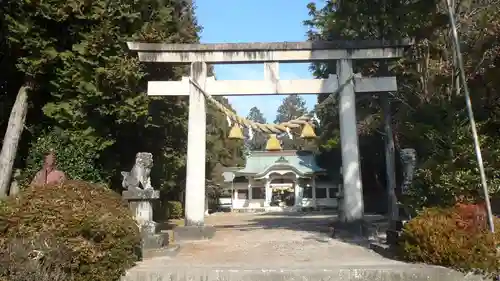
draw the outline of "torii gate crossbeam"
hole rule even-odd
[[[343,193],[342,208],[345,221],[352,222],[363,218],[364,209],[360,167],[355,104],[355,92],[386,92],[397,91],[396,77],[353,78],[352,59],[392,59],[401,57],[405,47],[409,46],[410,42],[354,41],[333,42],[263,43],[196,44],[128,43],[129,49],[138,52],[139,60],[147,62],[191,64],[191,78],[208,93],[212,95],[265,95],[288,94],[312,94],[331,93],[337,91],[341,84],[339,108],[343,173]],[[205,166],[206,132],[206,112],[204,95],[193,85],[189,84],[188,78],[184,78],[180,81],[150,81],[148,85],[148,95],[189,95],[189,111],[185,216],[185,226],[203,226],[205,209]],[[330,75],[327,79],[293,80],[279,80],[278,63],[327,61],[337,60],[337,75]],[[207,63],[214,64],[247,63],[264,63],[264,81],[219,81],[207,76]]]

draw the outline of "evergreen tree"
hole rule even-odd
[[[252,139],[248,139],[245,143],[245,147],[248,152],[265,150],[266,143],[267,141],[267,137],[265,134],[258,132],[253,131],[253,137]],[[255,106],[250,109],[248,116],[247,114],[247,119],[251,120],[258,123],[265,124],[266,120],[262,112]],[[246,129],[247,131],[247,136],[248,134],[248,129]]]
[[[279,107],[277,111],[277,115],[275,121],[276,124],[289,121],[300,117],[308,113],[304,99],[298,95],[289,95],[284,99],[282,103]],[[283,134],[280,138],[282,142],[282,148],[285,150],[298,150],[302,148],[303,142],[298,136],[300,136],[300,128],[292,130],[293,138],[291,140],[287,134]]]
[[[290,120],[295,119],[307,113],[307,110],[305,100],[301,96],[297,95],[288,95],[282,102],[277,111],[277,115],[274,123],[279,123],[286,122]]]
[[[84,162],[95,171],[86,171],[77,177],[88,180],[100,179],[119,189],[121,181],[120,171],[131,168],[137,151],[147,151],[153,153],[155,162],[152,174],[153,185],[167,193],[182,191],[185,174],[185,161],[187,137],[187,97],[147,97],[146,92],[148,80],[178,80],[183,75],[189,75],[187,66],[178,66],[140,63],[136,55],[128,50],[126,41],[185,43],[195,43],[199,41],[198,33],[200,29],[191,6],[182,1],[171,0],[119,1],[98,0],[92,1],[66,0],[49,1],[10,1],[1,3],[0,36],[0,64],[5,71],[0,72],[1,107],[0,124],[3,130],[6,125],[9,111],[19,89],[29,83],[29,109],[25,126],[29,131],[22,136],[16,165],[20,168],[25,168],[27,178],[40,167],[43,151],[57,147],[57,138],[64,138],[64,143],[72,143],[75,148],[85,148],[87,159],[75,159],[74,163]],[[215,130],[208,129],[208,151],[214,147],[229,147],[213,143],[226,142],[226,136]],[[221,120],[207,125],[220,128],[225,119],[219,111],[209,107],[206,113]],[[73,154],[59,155],[69,162]],[[23,159],[30,159],[28,164]]]
[[[207,109],[207,173],[207,177],[219,184],[222,176],[221,167],[226,167],[241,166],[244,164],[243,151],[243,142],[238,140],[232,140],[228,138],[230,128],[227,123],[226,116],[217,109],[213,104],[209,103]],[[233,110],[227,99],[223,97],[215,97],[219,102],[223,104],[231,110]]]
[[[453,204],[455,199],[461,195],[476,196],[480,181],[471,138],[469,121],[464,108],[464,97],[457,79],[457,70],[454,66],[453,46],[446,4],[442,1],[432,0],[403,1],[399,0],[387,1],[354,0],[350,1],[325,1],[324,7],[318,7],[313,3],[309,4],[311,19],[305,23],[310,27],[309,40],[365,39],[369,40],[415,38],[415,43],[400,60],[387,62],[372,61],[358,62],[354,65],[355,71],[367,76],[380,76],[395,75],[398,79],[398,91],[390,96],[394,139],[396,150],[407,147],[416,148],[419,159],[419,166],[410,195],[416,207],[440,204]],[[498,134],[500,110],[498,93],[500,89],[498,65],[500,45],[500,5],[495,1],[481,2],[467,0],[456,1],[456,18],[466,72],[483,150],[483,155],[491,193],[499,193],[499,170],[500,144]],[[378,95],[358,100],[356,104],[364,193],[376,195],[384,193],[385,173],[382,114]],[[339,147],[338,112],[338,100],[334,98],[318,112],[322,127],[322,141],[325,152],[334,152]],[[313,65],[314,74],[319,78],[335,72],[335,63],[318,63]],[[331,163],[333,157],[327,155],[325,163]],[[319,102],[323,101],[327,95],[320,95]]]

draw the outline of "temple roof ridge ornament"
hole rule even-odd
[[[288,160],[283,157],[285,156],[282,156],[278,158],[275,162],[276,163],[289,163],[289,162]]]

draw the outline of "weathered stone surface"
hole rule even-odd
[[[201,44],[174,44],[152,43],[141,43],[129,42],[128,46],[130,50],[139,51],[171,51],[175,52],[184,51],[259,51],[302,50],[323,50],[346,49],[384,48],[391,47],[408,47],[413,43],[409,40],[400,40],[396,41],[380,40],[338,40],[334,41],[280,42],[275,42],[263,43],[259,42],[251,43],[223,43]]]
[[[403,167],[403,181],[401,185],[401,190],[403,195],[407,194],[408,190],[412,183],[416,168],[416,164],[417,159],[416,150],[412,148],[405,148],[400,151],[400,157],[401,163]]]
[[[140,223],[141,221],[141,231],[143,235],[151,235],[156,233],[160,231],[157,230],[157,223],[151,220],[139,220]],[[151,217],[152,217],[152,212],[150,213]]]
[[[156,249],[163,248],[161,247],[166,247],[169,243],[169,237],[168,233],[158,233],[160,234],[144,235],[143,238],[142,246],[143,250]]]
[[[158,199],[160,195],[160,192],[152,189],[143,190],[141,189],[133,189],[131,190],[127,190],[122,192],[122,199],[127,200],[130,209],[141,227],[141,231],[149,233],[155,233],[156,224],[153,220],[153,201]]]
[[[214,226],[180,226],[173,229],[174,237],[175,242],[188,241],[204,240],[214,238],[216,230]]]
[[[152,200],[159,199],[160,195],[160,191],[151,189],[144,190],[140,189],[137,189],[133,190],[126,190],[122,192],[122,196],[124,200]]]
[[[128,172],[122,171],[121,174],[123,178],[122,181],[122,187],[127,190],[142,189],[146,190],[149,189],[153,189],[151,182],[150,176],[151,170],[153,166],[153,154],[146,152],[137,152],[135,162],[131,170]]]
[[[339,266],[319,267],[315,266],[299,267],[255,268],[246,266],[234,267],[223,266],[213,267],[206,267],[195,265],[180,267],[173,267],[168,265],[168,261],[165,259],[165,267],[159,268],[155,270],[151,269],[129,273],[123,277],[122,281],[184,281],[191,280],[220,281],[224,280],[231,281],[277,281],[281,280],[292,281],[316,280],[341,281],[362,280],[371,281],[463,281],[484,280],[478,276],[470,276],[466,277],[461,273],[444,268],[431,266],[412,265],[372,266]]]

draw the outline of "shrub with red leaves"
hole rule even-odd
[[[487,227],[486,211],[483,204],[458,204],[454,207],[445,209],[437,208],[429,208],[422,211],[419,215],[408,222],[404,227],[399,250],[403,259],[412,262],[420,262],[449,267],[462,271],[479,273],[491,276],[500,274],[500,257],[497,250],[500,240],[500,232],[490,233]],[[496,229],[500,229],[500,219],[495,218]]]

